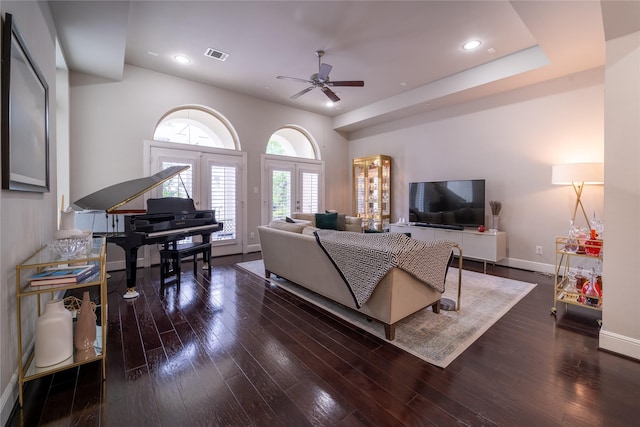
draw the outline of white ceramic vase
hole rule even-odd
[[[64,361],[73,355],[73,331],[72,316],[69,310],[65,309],[63,299],[49,300],[45,305],[45,311],[36,321],[35,339],[34,362],[36,367],[46,367],[54,365]]]

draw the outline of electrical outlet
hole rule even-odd
[[[249,235],[250,238],[253,239],[255,238],[255,234],[254,232],[250,232]]]
[[[536,246],[536,253],[537,255],[541,255],[543,254],[542,250],[542,246]]]

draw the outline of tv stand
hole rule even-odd
[[[456,230],[464,230],[464,227],[460,225],[444,224],[425,223],[419,222],[421,223],[414,223],[415,226],[433,228],[445,229]]]
[[[401,224],[393,224],[389,227],[391,232],[405,233],[409,233],[413,239],[424,241],[447,240],[455,242],[462,248],[462,257],[483,261],[485,274],[487,262],[495,263],[506,258],[507,238],[506,232],[500,231],[495,233],[487,232],[480,232],[474,229],[462,229],[458,225],[455,229],[433,226],[442,224],[422,225],[427,223],[413,224],[415,225]]]

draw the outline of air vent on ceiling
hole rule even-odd
[[[228,58],[229,54],[213,48],[208,48],[205,53],[204,55],[221,61],[225,61]]]

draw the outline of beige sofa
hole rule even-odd
[[[272,222],[269,226],[259,226],[258,231],[261,245],[266,277],[275,274],[301,286],[383,323],[387,339],[393,340],[395,336],[395,326],[398,321],[431,305],[435,313],[439,313],[441,293],[403,270],[395,267],[385,275],[366,303],[358,309],[353,297],[342,278],[313,235],[314,227],[303,222],[290,223],[281,220]]]

